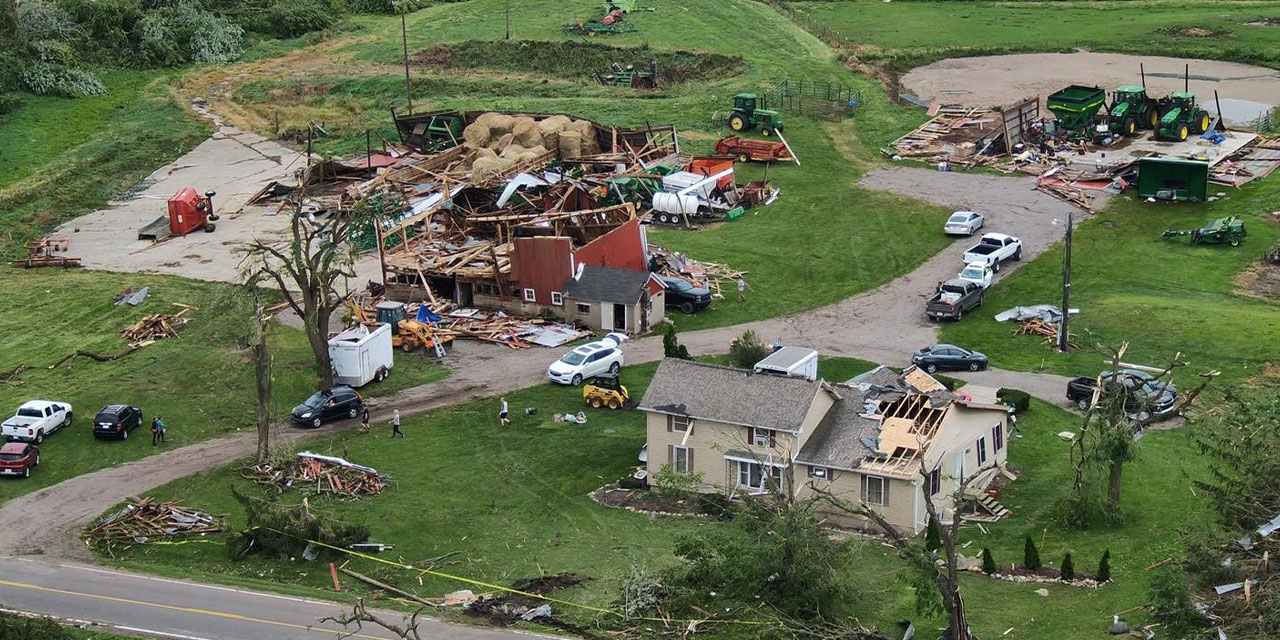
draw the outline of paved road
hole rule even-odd
[[[114,632],[191,640],[314,640],[324,638],[352,637],[373,640],[394,640],[397,635],[368,624],[351,636],[341,636],[345,629],[335,622],[320,622],[321,618],[350,612],[342,604],[159,578],[71,563],[58,564],[0,557],[0,609],[42,614],[96,626]],[[550,637],[508,630],[477,627],[420,619],[419,630],[422,637],[457,640],[511,640],[524,637]],[[400,622],[399,613],[379,612],[389,621]]]
[[[219,588],[103,573],[86,565],[60,565],[0,558],[0,605],[70,618],[93,617],[112,624],[192,637],[244,639],[321,637],[308,628],[324,605]],[[906,365],[911,351],[936,340],[936,327],[925,320],[921,311],[925,294],[957,271],[966,241],[957,241],[910,273],[876,289],[823,308],[749,324],[680,334],[681,340],[694,354],[724,353],[731,339],[750,327],[766,340],[813,347],[828,356],[851,356],[892,365]],[[81,476],[0,505],[0,555],[40,555],[51,560],[92,559],[77,538],[79,529],[116,503],[180,477],[214,468],[254,453],[254,433],[242,432]],[[1027,180],[973,175],[943,174],[913,169],[881,169],[863,178],[879,188],[908,192],[939,203],[963,207],[972,199],[985,198],[993,228],[1021,236],[1028,261],[1052,243],[1061,231],[1051,223],[1065,217],[1065,205],[1031,190]],[[409,389],[371,402],[374,420],[387,420],[392,407],[407,415],[507,392],[540,382],[552,353],[541,349],[514,351],[463,341],[449,360],[454,373],[450,379]],[[1067,379],[1054,375],[993,370],[958,375],[978,385],[1021,388],[1042,399],[1059,401]],[[661,339],[653,336],[624,345],[628,363],[661,359]],[[311,432],[280,427],[280,437],[292,441],[351,427],[339,422]],[[442,637],[497,638],[503,633],[449,627]],[[117,583],[139,589],[145,598],[131,590],[115,591]],[[212,602],[210,611],[189,607]]]

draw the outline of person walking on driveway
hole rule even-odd
[[[367,406],[362,409],[361,426],[360,424],[359,430],[361,433],[365,433],[369,432],[370,428],[370,415]]]
[[[509,413],[508,412],[509,408],[505,397],[500,398],[501,403],[499,417],[501,427],[505,428],[510,426],[511,422],[508,417]]]
[[[737,279],[736,284],[738,298],[738,302],[741,303],[745,302],[745,296],[746,284],[745,279],[740,274]]]
[[[396,409],[393,414],[392,424],[393,428],[393,432],[392,436],[394,439],[397,435],[402,438],[406,436],[404,434],[400,428],[401,424],[399,411]]]

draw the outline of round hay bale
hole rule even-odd
[[[472,179],[478,181],[485,181],[497,177],[504,171],[505,167],[501,158],[479,158],[475,160],[472,166]]]
[[[564,130],[572,121],[569,117],[562,115],[554,115],[538,122],[538,126],[541,132],[545,135],[549,133],[557,133]]]
[[[487,127],[487,128],[492,126],[492,121],[493,117],[499,115],[493,112],[486,112],[476,117],[472,124],[478,124]]]
[[[566,158],[576,157],[582,155],[582,140],[581,133],[575,131],[567,130],[559,133],[558,140],[558,148],[561,155]]]
[[[487,148],[481,148],[477,149],[473,157],[475,159],[485,158],[488,159],[495,159],[499,156],[492,150]]]
[[[488,124],[492,134],[506,133],[511,131],[515,120],[512,116],[498,113],[493,113]]]
[[[539,145],[539,146],[530,147],[527,150],[537,156],[543,155],[547,153],[548,149],[547,147]]]
[[[526,152],[527,148],[517,142],[514,142],[500,152],[499,157],[504,158],[514,158]]]
[[[523,165],[531,162],[540,155],[530,151],[526,150],[515,157],[517,164]]]
[[[582,154],[591,154],[598,153],[599,149],[596,141],[595,130],[591,122],[584,120],[577,120],[571,124],[570,129],[579,133],[581,137],[581,144]]]
[[[522,118],[517,120],[512,130],[513,135],[517,143],[527,148],[543,143],[543,135],[541,130],[535,122],[530,118]]]
[[[466,146],[473,148],[481,148],[486,146],[490,141],[490,132],[487,126],[482,124],[477,122],[467,126],[463,131],[463,136]]]
[[[509,146],[511,145],[514,139],[513,135],[509,133],[506,133],[490,141],[489,148],[500,154]]]
[[[559,141],[560,131],[549,131],[542,134],[541,142],[541,146],[547,149],[559,149]]]

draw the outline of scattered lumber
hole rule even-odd
[[[1058,326],[1052,322],[1048,322],[1040,318],[1031,318],[1023,322],[1013,330],[1015,335],[1036,335],[1045,338],[1046,342],[1050,344],[1056,344],[1058,333]],[[1079,345],[1074,341],[1076,334],[1072,332],[1068,332],[1068,344],[1073,348],[1078,348]]]
[[[364,575],[343,567],[337,569],[345,574],[381,590],[398,595],[417,603],[434,607],[441,606],[441,604],[433,602],[411,593],[389,585]]]
[[[185,325],[188,319],[181,317],[186,313],[186,309],[176,315],[162,314],[151,314],[122,330],[120,335],[133,344],[138,344],[164,338],[177,336],[177,328]]]
[[[271,487],[279,491],[296,487],[318,494],[331,494],[355,499],[364,495],[376,495],[385,490],[388,478],[371,468],[349,462],[344,459],[301,451],[295,458],[283,464],[268,462],[251,466],[241,472],[243,476],[262,486]]]
[[[132,499],[118,511],[105,518],[86,532],[85,536],[90,543],[108,547],[123,543],[145,543],[160,539],[191,536],[200,536],[221,531],[224,527],[221,519],[203,511],[181,506],[175,502],[160,502],[149,497],[141,499]]]

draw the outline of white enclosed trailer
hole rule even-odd
[[[392,325],[381,323],[371,329],[363,324],[343,331],[329,340],[329,352],[335,376],[335,383],[357,387],[363,386],[371,381],[382,381],[393,367]]]

